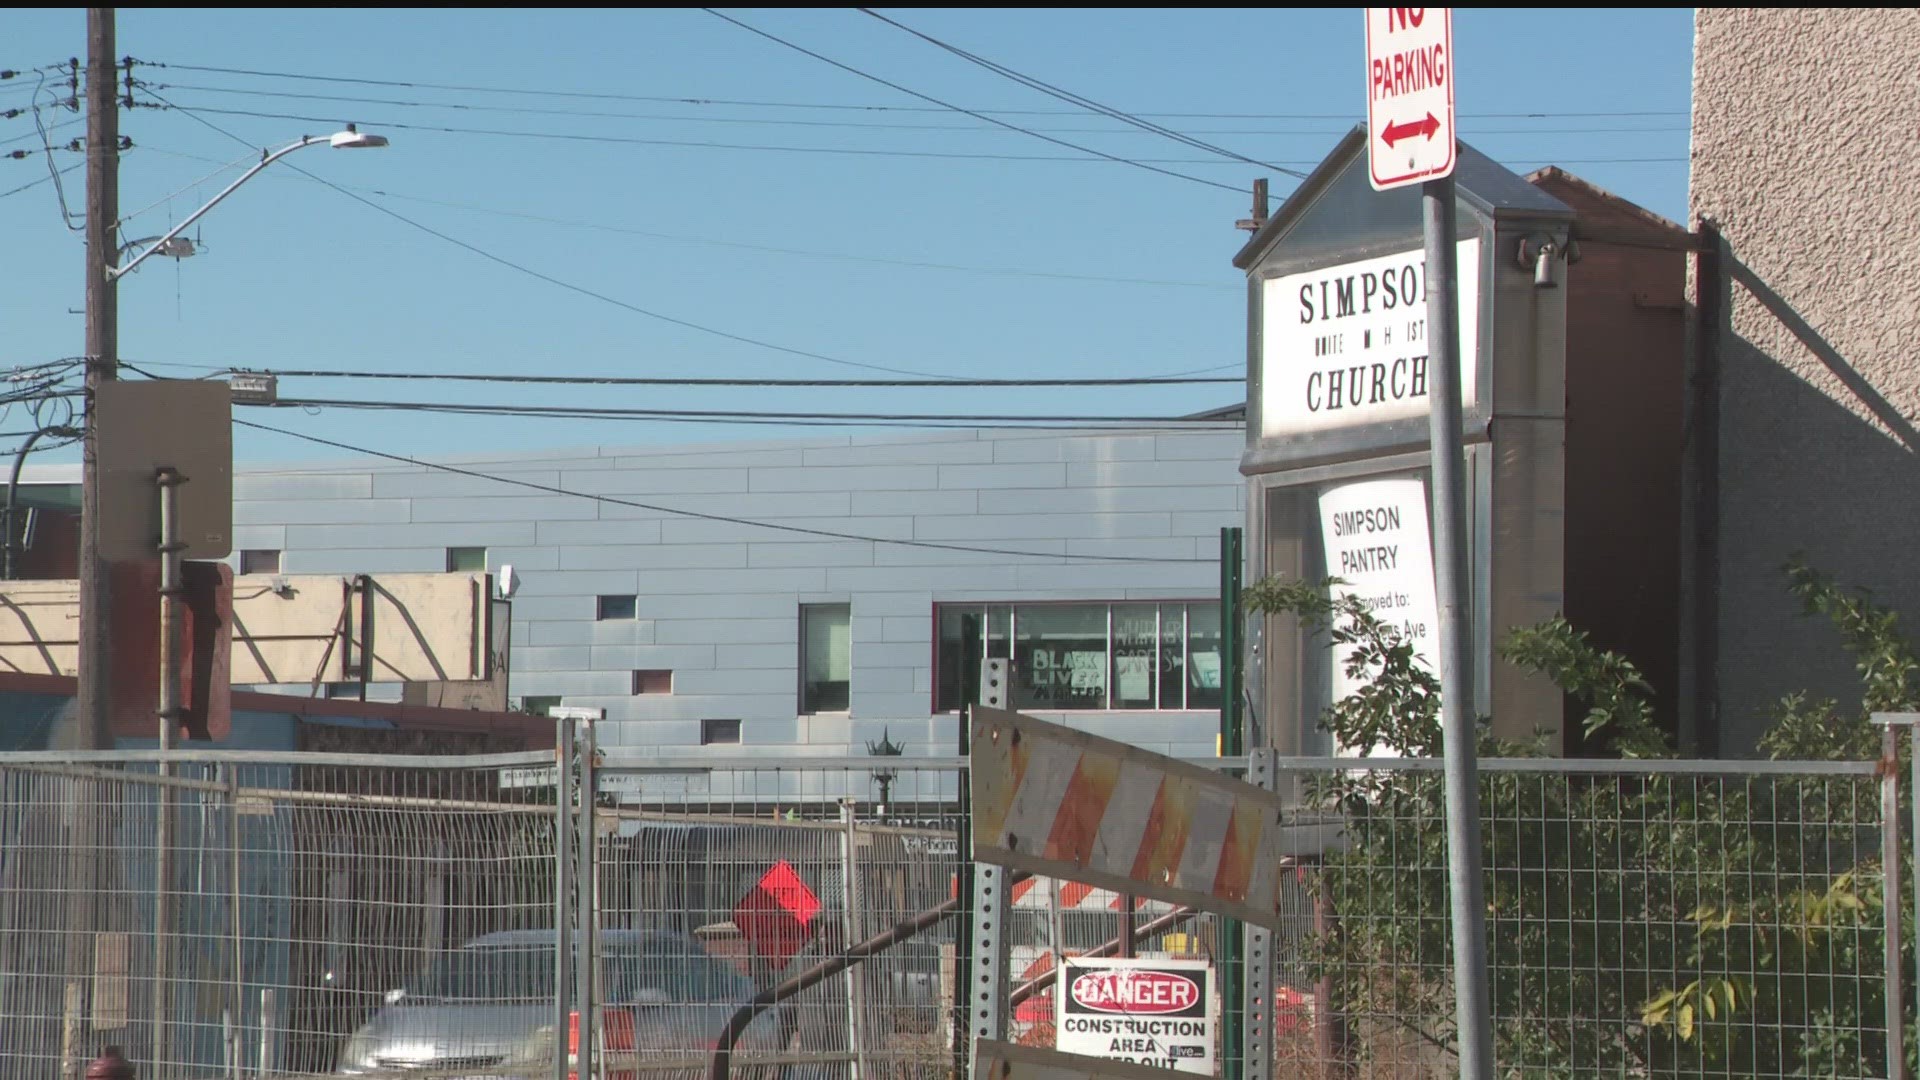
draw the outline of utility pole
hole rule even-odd
[[[86,398],[83,426],[82,534],[78,570],[80,594],[76,743],[85,750],[111,747],[107,610],[110,600],[106,570],[98,545],[97,437],[93,422],[93,394],[103,381],[115,377],[117,362],[117,314],[115,286],[105,269],[114,258],[117,209],[118,102],[116,97],[114,9],[88,8],[85,265],[86,345]],[[73,783],[68,924],[61,1016],[62,1079],[80,1080],[94,1031],[89,990],[95,972],[97,893],[106,878],[99,854],[105,832],[101,789],[91,781]]]
[[[111,604],[109,568],[100,550],[98,431],[94,421],[94,394],[100,385],[117,377],[117,282],[106,270],[117,262],[118,174],[119,139],[116,70],[115,8],[88,8],[85,260],[85,354],[86,358],[80,553],[78,562],[79,600],[77,707],[80,748],[107,749],[112,747],[112,717],[109,619]]]
[[[1253,180],[1251,214],[1249,218],[1236,221],[1236,228],[1246,231],[1257,233],[1265,224],[1268,219],[1270,211],[1269,206],[1268,181],[1265,177]]]

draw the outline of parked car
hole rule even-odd
[[[569,1039],[566,1031],[555,1032],[554,965],[557,936],[552,930],[500,932],[479,937],[439,957],[406,986],[389,991],[384,1005],[349,1039],[338,1062],[340,1074],[427,1070],[440,1074],[459,1069],[487,1070],[493,1075],[517,1065],[550,1067],[555,1044]],[[695,1073],[734,1012],[757,992],[751,980],[687,935],[669,932],[606,930],[599,935],[601,997],[605,1008],[631,1015],[633,1049],[644,1058],[685,1061]],[[736,1045],[741,1053],[783,1050],[792,1023],[776,1006],[757,1017]]]

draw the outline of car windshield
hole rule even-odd
[[[705,953],[677,952],[618,953],[608,958],[614,999],[631,1002],[662,995],[668,1002],[716,1002],[744,1000],[752,994],[752,983],[725,963]]]
[[[439,956],[407,989],[407,996],[420,999],[508,1001],[551,1000],[554,995],[554,958],[551,948],[534,945],[486,946],[469,945]],[[687,949],[651,950],[622,949],[605,953],[603,975],[612,1002],[666,1001],[680,1003],[744,1000],[752,994],[752,982],[726,964],[693,947]]]
[[[551,949],[531,946],[473,946],[469,945],[441,955],[407,989],[407,996],[426,999],[507,1000],[552,999],[554,995],[554,957]]]

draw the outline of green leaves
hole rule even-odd
[[[1481,789],[1496,1057],[1512,1075],[1762,1075],[1858,1075],[1874,1059],[1882,904],[1872,838],[1879,823],[1876,782],[1823,776],[1726,776],[1636,772],[1630,763],[1611,775],[1484,771]],[[1310,947],[1312,973],[1332,986],[1331,1013],[1377,1020],[1351,1028],[1355,1064],[1367,1064],[1376,1037],[1380,1063],[1390,1063],[1407,1034],[1444,1049],[1453,1040],[1444,785],[1437,772],[1335,771],[1314,778],[1309,800],[1344,816],[1346,848],[1328,853],[1313,887],[1334,917]],[[1356,599],[1329,595],[1332,583],[1269,579],[1246,591],[1250,609],[1292,615],[1342,651],[1359,690],[1324,710],[1320,722],[1344,746],[1428,757],[1441,753],[1438,680],[1412,658],[1411,646]],[[1800,694],[1788,699],[1762,746],[1777,758],[1869,760],[1879,747],[1865,710],[1920,707],[1920,662],[1893,614],[1796,563],[1788,585],[1810,612],[1831,619],[1855,659],[1864,687],[1860,714]],[[1588,743],[1632,759],[1672,758],[1677,752],[1657,724],[1648,682],[1627,658],[1601,650],[1563,617],[1509,632],[1498,648],[1503,659],[1552,680],[1578,702]],[[1559,753],[1559,746],[1497,742],[1482,727],[1481,752],[1507,758]]]
[[[1612,746],[1624,759],[1671,758],[1674,751],[1654,721],[1650,687],[1635,666],[1623,656],[1593,648],[1586,633],[1575,629],[1562,615],[1535,626],[1515,628],[1497,650],[1505,661],[1545,676],[1566,692],[1590,705],[1582,724],[1587,739]]]
[[[1413,648],[1397,630],[1375,617],[1362,599],[1330,595],[1341,579],[1327,578],[1312,582],[1268,578],[1246,589],[1243,599],[1250,610],[1295,616],[1307,628],[1323,631],[1332,645],[1346,649],[1346,672],[1361,688],[1327,709],[1320,723],[1340,745],[1369,753],[1378,748],[1400,755],[1431,756],[1441,751],[1440,698],[1438,677],[1414,660]]]
[[[1640,1023],[1651,1029],[1670,1028],[1682,1042],[1694,1042],[1697,1035],[1704,1035],[1704,1022],[1734,1019],[1738,1010],[1752,1001],[1751,985],[1742,986],[1741,980],[1730,977],[1712,977],[1692,981],[1680,988],[1663,991],[1640,1006]]]

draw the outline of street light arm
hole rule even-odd
[[[125,265],[105,267],[108,280],[115,280],[132,271],[212,209],[238,188],[274,162],[293,152],[310,146],[327,144],[330,140],[324,136],[303,136],[300,140],[264,155],[262,159],[170,231],[160,237]]]

